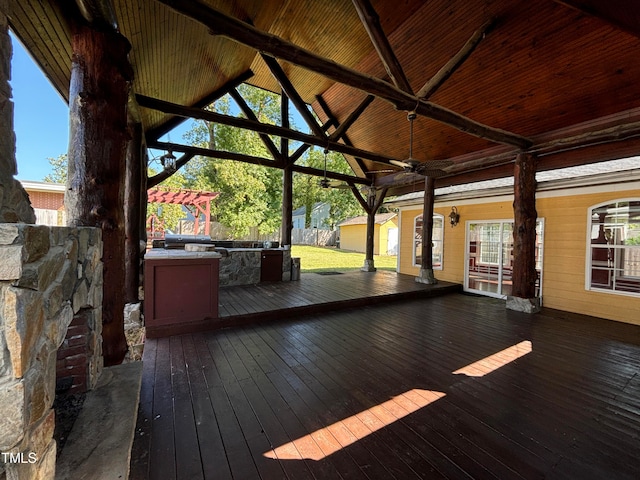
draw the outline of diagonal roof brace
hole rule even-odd
[[[420,99],[414,95],[403,91],[387,82],[339,64],[271,34],[261,31],[246,23],[222,13],[199,2],[191,0],[158,0],[162,3],[206,26],[215,35],[220,35],[274,57],[281,59],[322,75],[332,80],[372,94],[390,103],[400,110],[407,111],[415,110],[419,114],[430,118],[477,137],[523,149],[529,148],[532,144],[531,140],[522,136],[496,128],[487,126],[438,105]]]

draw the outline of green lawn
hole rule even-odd
[[[301,272],[343,271],[358,270],[364,265],[365,254],[345,251],[336,248],[293,245],[291,249],[291,256],[301,258]],[[397,256],[380,256],[376,255],[374,258],[375,267],[380,270],[396,271],[397,260]]]

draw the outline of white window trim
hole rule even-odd
[[[603,206],[609,205],[614,203],[627,202],[636,202],[640,201],[640,197],[624,197],[622,198],[617,198],[602,202],[588,207],[586,215],[587,215],[587,223],[585,245],[585,290],[591,292],[603,293],[608,294],[624,296],[636,298],[640,297],[640,294],[632,292],[594,287],[591,285],[592,279],[591,232],[593,227],[592,220],[593,210]]]
[[[422,213],[421,213],[413,217],[412,242],[412,265],[415,267],[421,267],[421,265],[417,264],[416,259],[415,236],[417,219],[423,217]],[[443,231],[442,237],[439,241],[441,242],[442,248],[442,259],[439,266],[434,266],[433,269],[436,270],[443,270],[444,258],[444,225],[445,227],[444,219],[444,215],[436,213],[434,213],[433,216],[439,218],[442,222],[443,227],[442,231]]]

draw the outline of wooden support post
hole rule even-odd
[[[425,179],[423,208],[422,237],[421,265],[419,274],[415,279],[416,282],[427,284],[437,284],[433,270],[432,251],[432,241],[433,219],[435,195],[435,178],[431,176],[426,176]]]
[[[367,216],[366,244],[364,264],[360,271],[369,272],[377,271],[374,264],[374,251],[375,229],[375,217],[387,193],[387,189],[384,189],[376,196],[376,190],[372,189],[370,191],[366,203],[361,198],[359,193],[355,187],[351,187],[354,193],[365,209]]]
[[[105,365],[121,364],[127,350],[127,345],[124,333],[125,275],[124,171],[128,138],[127,127],[127,105],[132,71],[127,56],[131,46],[125,38],[114,30],[96,29],[78,21],[72,25],[72,65],[69,96],[70,118],[69,170],[65,200],[70,225],[93,226],[101,228],[103,243],[103,351]]]
[[[140,263],[141,254],[140,250],[141,232],[140,226],[144,221],[141,205],[141,193],[143,182],[143,171],[146,171],[146,163],[143,148],[143,131],[142,124],[129,115],[128,129],[131,138],[127,147],[125,176],[125,206],[124,210],[125,230],[125,303],[139,303]],[[146,189],[145,191],[145,205],[146,203]]]
[[[281,246],[291,247],[293,223],[293,162],[289,155],[289,143],[287,138],[281,138],[280,153],[282,159],[285,166],[283,169],[283,185],[282,208],[281,238],[280,241]],[[281,97],[281,122],[283,128],[289,128],[289,98],[283,91]]]
[[[537,213],[535,204],[536,180],[536,157],[530,154],[521,153],[516,158],[514,170],[514,225],[513,234],[514,240],[513,251],[514,261],[512,278],[513,278],[512,294],[507,300],[507,308],[514,310],[534,313],[540,310],[540,300],[535,294],[537,276],[535,251],[536,241],[536,229]]]
[[[376,271],[374,260],[374,255],[375,215],[375,211],[371,210],[367,212],[366,242],[365,259],[364,264],[361,270],[367,272],[372,272]]]

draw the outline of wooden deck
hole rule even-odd
[[[177,334],[211,330],[261,321],[296,317],[304,314],[325,312],[341,308],[369,305],[376,303],[427,297],[462,290],[460,285],[444,282],[433,285],[426,285],[415,282],[415,277],[382,270],[375,272],[353,272],[326,274],[302,273],[300,281],[284,282],[268,282],[252,285],[221,287],[219,291],[219,318],[177,325],[147,328],[147,336],[151,338],[165,337]]]
[[[137,479],[414,479],[640,479],[640,327],[548,310],[534,316],[505,310],[503,301],[455,293],[437,297],[375,305],[195,334],[148,340],[145,348],[143,381],[130,478]]]

